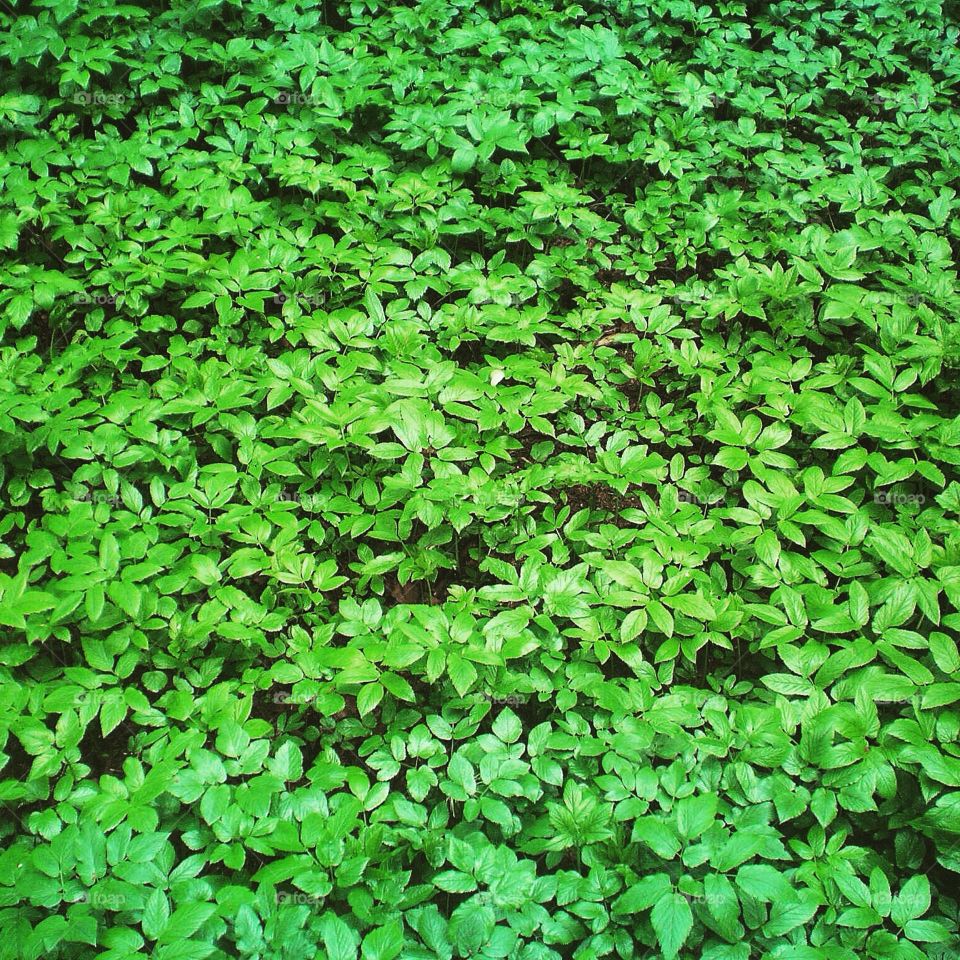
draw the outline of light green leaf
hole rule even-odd
[[[679,893],[671,893],[660,898],[653,908],[651,915],[651,922],[665,960],[676,957],[693,928],[693,916],[687,899]]]
[[[162,890],[156,888],[148,897],[145,903],[141,919],[141,927],[144,937],[150,940],[157,940],[166,928],[170,915],[170,910],[168,901]]]
[[[362,955],[365,960],[392,960],[400,953],[404,944],[403,925],[402,921],[398,919],[371,931],[364,937],[362,947]]]
[[[327,955],[327,960],[356,960],[357,952],[358,937],[350,927],[339,917],[332,913],[327,913],[324,917],[321,927],[321,934]]]
[[[384,686],[377,682],[363,684],[357,696],[357,708],[358,712],[361,717],[365,716],[375,709],[384,697]]]

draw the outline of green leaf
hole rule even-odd
[[[755,546],[758,558],[764,563],[772,567],[776,567],[781,551],[780,543],[773,530],[766,530],[759,536],[755,542]]]
[[[6,315],[13,327],[18,330],[22,329],[33,313],[34,307],[34,300],[30,295],[25,293],[14,296],[7,305],[6,311]]]
[[[830,825],[837,816],[838,808],[836,797],[832,791],[824,788],[818,788],[814,793],[811,801],[810,808],[821,825],[825,828]]]
[[[327,960],[356,960],[359,939],[352,929],[339,917],[332,913],[326,913],[321,926],[321,933],[323,944],[327,954]]]
[[[364,937],[362,947],[362,955],[365,960],[390,960],[399,955],[404,946],[403,923],[399,919],[371,931]]]
[[[522,732],[522,726],[521,722],[515,713],[507,707],[498,716],[492,726],[492,731],[499,739],[508,744],[514,743],[519,739]]]
[[[383,698],[384,694],[384,686],[377,682],[364,684],[357,695],[357,709],[360,716],[365,716],[377,707]]]
[[[698,594],[681,594],[676,596],[665,598],[665,603],[680,613],[705,621],[713,620],[717,616],[715,607],[705,598]]]
[[[217,564],[211,557],[204,555],[198,555],[193,558],[193,576],[206,586],[211,586],[221,581],[222,576]]]
[[[703,794],[698,796],[688,797],[680,800],[677,805],[677,824],[680,835],[687,840],[697,838],[711,826],[716,816],[718,805],[717,797],[712,794]]]
[[[658,873],[645,877],[637,883],[632,885],[616,902],[613,909],[616,914],[632,914],[640,912],[651,907],[670,893],[672,887],[669,875],[664,873]]]
[[[671,825],[666,823],[654,816],[647,816],[638,819],[635,823],[632,834],[632,840],[647,844],[659,857],[670,860],[677,856],[681,845]]]
[[[461,174],[467,172],[473,168],[477,161],[477,150],[473,147],[468,145],[459,147],[455,150],[452,159],[451,168],[454,173]]]
[[[723,468],[738,471],[742,470],[748,463],[748,455],[746,451],[742,449],[733,447],[724,447],[713,459],[714,464]]]
[[[148,897],[145,903],[141,919],[141,930],[147,939],[156,941],[167,927],[170,914],[169,902],[161,889],[155,889]]]
[[[893,898],[890,915],[893,922],[898,926],[902,928],[907,922],[923,916],[929,909],[931,904],[931,896],[929,880],[926,876],[921,874],[910,878],[903,885],[899,893]]]
[[[410,684],[403,677],[391,672],[383,672],[380,677],[380,683],[391,693],[399,699],[409,702],[414,702],[416,698],[414,691]]]
[[[107,532],[100,541],[99,556],[100,562],[100,566],[106,576],[111,577],[115,576],[119,569],[120,553],[118,545],[115,537],[112,532]]]
[[[459,654],[450,653],[447,658],[447,672],[459,696],[465,696],[477,678],[477,672],[473,665]]]
[[[711,863],[714,868],[721,871],[727,871],[737,867],[754,856],[762,849],[766,842],[766,838],[758,834],[741,830],[734,833],[719,850],[711,858]]]
[[[287,741],[278,748],[274,760],[269,764],[272,772],[285,781],[297,781],[303,776],[303,760],[300,748],[292,741]]]
[[[858,627],[864,626],[869,620],[869,598],[866,590],[858,581],[854,581],[850,584],[848,606],[850,616],[854,624]]]
[[[96,583],[88,587],[85,593],[85,610],[89,619],[93,622],[98,621],[103,614],[105,601],[104,590],[102,584]]]
[[[158,946],[154,954],[155,960],[202,960],[210,955],[216,948],[214,944],[194,939],[184,939]]]
[[[216,905],[211,903],[187,903],[174,910],[165,928],[158,939],[159,943],[168,943],[172,941],[188,938],[205,924],[207,920],[216,913]]]
[[[960,654],[956,641],[945,634],[937,632],[931,632],[929,640],[930,651],[937,666],[944,673],[950,676],[960,671]]]
[[[942,943],[952,940],[950,930],[943,924],[936,921],[911,919],[904,926],[903,931],[908,939],[915,942],[932,943]]]
[[[651,922],[664,957],[669,960],[677,955],[693,928],[693,916],[687,899],[679,893],[671,893],[662,897],[653,908],[651,915]]]
[[[128,708],[127,704],[118,697],[110,697],[103,701],[100,711],[100,721],[101,733],[104,738],[119,726],[126,716]]]
[[[734,886],[724,874],[709,873],[704,878],[704,891],[708,910],[723,936],[730,940],[737,940],[742,934],[742,928],[739,922],[740,906]]]
[[[785,901],[793,898],[793,890],[790,884],[775,867],[757,864],[744,866],[739,869],[736,876],[736,883],[739,888],[752,897],[764,903],[771,903],[775,901]]]
[[[386,323],[386,318],[381,301],[372,287],[368,287],[364,296],[364,304],[370,316],[378,326],[382,327]]]
[[[11,212],[4,212],[0,217],[0,249],[12,249],[16,247],[19,233],[19,227],[16,215]]]
[[[802,901],[775,901],[772,906],[770,920],[764,925],[763,929],[765,936],[776,937],[781,936],[810,921],[817,910],[817,903]]]
[[[493,934],[496,924],[496,916],[492,907],[485,903],[478,902],[478,898],[472,897],[455,908],[451,915],[448,930],[448,935],[462,957],[472,957],[479,953],[480,949],[488,943]]]
[[[477,881],[471,875],[455,870],[448,870],[435,875],[432,882],[439,889],[449,893],[463,893],[472,892],[478,889]]]

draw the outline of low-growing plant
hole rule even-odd
[[[951,3],[863,4],[501,1],[492,4],[205,0],[45,0],[0,12],[0,960],[293,960],[695,958],[706,960],[950,960],[960,956],[960,416],[956,394],[960,32]]]

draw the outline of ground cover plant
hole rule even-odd
[[[10,0],[0,10],[0,952],[1,960],[602,958],[737,960],[911,960],[960,958],[960,334],[957,260],[960,253],[960,7],[924,0],[752,3],[527,0],[321,3],[314,0]]]

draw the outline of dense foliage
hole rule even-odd
[[[0,13],[0,681],[0,957],[4,960],[601,958],[832,960],[958,958],[960,911],[960,322],[960,52],[956,5],[916,0],[757,3],[636,0],[581,5],[535,0],[319,3],[315,0],[32,0]]]

